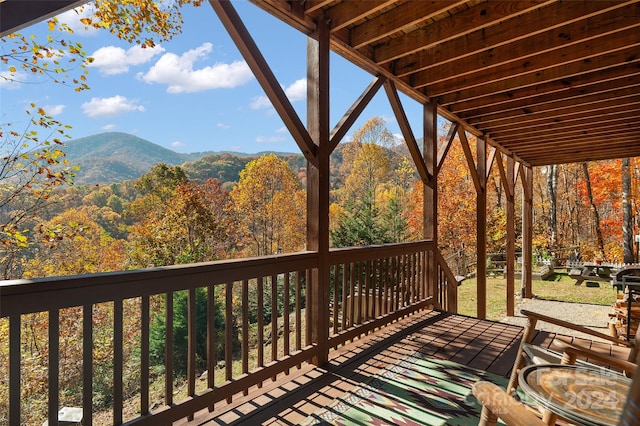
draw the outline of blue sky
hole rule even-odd
[[[74,26],[76,33],[68,38],[82,43],[86,53],[96,59],[89,68],[88,83],[90,90],[76,93],[68,87],[21,74],[19,83],[0,80],[0,124],[12,123],[14,129],[27,122],[24,110],[33,101],[57,119],[72,126],[70,133],[73,139],[111,131],[131,133],[177,152],[222,151],[256,152],[269,151],[299,152],[298,148],[209,4],[205,2],[198,8],[188,6],[183,9],[184,24],[182,33],[169,42],[160,44],[153,49],[143,49],[119,40],[106,31],[86,31],[79,25],[78,14],[72,11],[60,16],[60,20]],[[306,37],[245,0],[239,0],[234,5],[299,115],[305,124],[306,66]],[[372,80],[372,76],[332,53],[331,60],[331,113],[333,126]],[[399,135],[399,128],[382,89],[349,134],[374,115],[385,118],[389,131]],[[401,97],[417,138],[421,136],[421,106],[405,97]],[[46,22],[21,30],[23,34],[47,37]],[[3,64],[0,73],[7,73],[7,68]]]

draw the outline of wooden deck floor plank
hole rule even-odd
[[[182,426],[221,425],[297,425],[309,415],[316,412],[369,378],[409,354],[417,352],[430,356],[447,359],[507,377],[513,365],[522,332],[522,327],[436,312],[423,312],[417,315],[399,321],[332,352],[329,364],[324,368],[305,366],[299,370],[293,370],[289,376],[279,376],[277,382],[266,382],[263,388],[249,395],[237,399],[230,405],[221,402],[213,413],[199,413],[192,422],[181,421],[175,424]],[[548,348],[556,337],[553,333],[537,332],[533,341]]]

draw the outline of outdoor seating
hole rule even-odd
[[[542,410],[542,421],[537,416],[535,421],[518,423],[518,419],[531,418],[532,411],[522,415],[519,411],[520,403],[511,397],[516,395],[523,369],[528,365],[561,366],[574,365],[578,368],[591,372],[595,371],[613,378],[620,375],[631,376],[637,371],[638,351],[638,336],[631,342],[621,340],[617,338],[586,327],[523,309],[522,313],[527,317],[528,321],[514,364],[506,391],[501,390],[495,385],[487,383],[474,385],[474,393],[484,404],[480,425],[493,425],[499,416],[508,423],[515,420],[513,424],[555,424],[557,416],[554,412]],[[610,355],[611,351],[605,353],[568,342],[560,342],[556,344],[555,350],[544,348],[533,343],[537,322],[545,322],[565,328],[569,331],[583,333],[593,337],[607,341],[616,346],[623,346],[629,348],[629,353],[626,359],[619,358]],[[602,367],[608,367],[614,369],[603,371]],[[621,389],[626,390],[624,382]],[[506,410],[513,413],[505,414]],[[501,417],[506,414],[506,418]]]
[[[484,425],[495,424],[495,419],[499,418],[508,426],[532,426],[545,425],[549,424],[539,418],[523,404],[515,399],[499,387],[492,383],[488,382],[479,382],[473,385],[472,391],[475,397],[482,403],[484,407],[479,425]],[[617,424],[623,426],[637,425],[637,419],[640,418],[640,369],[636,369],[631,382],[623,408],[622,412],[618,420]],[[598,414],[594,409],[593,414]]]
[[[581,325],[529,311],[525,310],[520,312],[526,316],[528,320],[510,378],[508,389],[513,390],[518,386],[518,371],[528,363],[538,364],[545,363],[561,363],[563,355],[562,351],[569,347],[573,347],[573,354],[580,354],[585,358],[593,359],[606,364],[615,366],[616,368],[625,369],[620,361],[626,361],[631,362],[635,361],[638,350],[637,345],[638,337],[630,341],[625,341],[618,338]],[[567,343],[562,345],[558,345],[558,350],[543,348],[532,343],[535,332],[535,327],[538,322],[544,322],[567,329],[568,332],[579,332],[608,342],[612,345],[626,347],[630,349],[626,360],[603,354],[575,345]],[[577,362],[583,362],[578,359],[573,360]]]

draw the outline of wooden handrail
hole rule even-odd
[[[42,313],[58,324],[48,327],[50,348],[64,347],[62,320],[83,324],[76,341],[81,340],[82,378],[77,386],[86,423],[92,422],[93,368],[96,358],[95,339],[106,334],[113,337],[113,392],[113,418],[116,423],[154,424],[174,421],[224,400],[230,401],[238,392],[247,393],[249,389],[317,356],[322,345],[311,342],[310,306],[305,306],[305,292],[313,270],[318,268],[318,252],[290,254],[70,277],[6,281],[0,283],[0,320],[9,323],[9,401],[4,401],[9,412],[9,423],[21,423],[24,394],[21,386],[21,366],[24,361],[21,338],[27,315]],[[435,304],[439,295],[434,293],[429,283],[441,275],[450,283],[451,271],[436,260],[441,257],[430,240],[409,243],[330,250],[329,274],[332,288],[329,344],[336,347],[394,321]],[[183,356],[187,363],[186,386],[189,396],[183,401],[174,401],[173,371],[178,361],[173,349],[176,305],[173,297],[183,293],[187,299],[188,343]],[[151,410],[150,405],[159,403],[150,398],[150,329],[159,317],[165,322],[165,393],[163,404]],[[131,387],[124,372],[128,359],[125,349],[135,341],[142,371],[136,384],[140,397],[141,415],[135,419],[123,419],[124,390]],[[194,329],[199,323],[196,305],[197,293],[206,293],[207,313],[206,390],[197,390],[196,339],[200,339]],[[256,328],[257,361],[248,362],[249,344],[241,342],[237,360],[233,342],[235,334],[248,341],[248,328]],[[60,401],[55,397],[61,390],[53,386],[47,410],[42,416],[54,421]],[[215,379],[213,373],[219,366],[216,351],[221,344],[224,352],[219,359],[225,361],[222,379]],[[59,365],[63,357],[51,357],[50,375],[63,375]],[[95,315],[111,309],[114,321],[95,323]],[[223,301],[219,311],[224,319],[223,326],[214,321],[214,304]],[[249,307],[248,296],[251,287],[256,289],[257,301]],[[282,312],[267,314],[267,307],[285,307]],[[455,300],[455,296],[447,295],[448,304]],[[110,329],[101,330],[105,323]],[[238,368],[230,368],[238,361]]]
[[[435,249],[436,260],[440,269],[444,275],[445,281],[440,283],[445,289],[446,300],[441,302],[442,304],[442,308],[453,313],[457,313],[457,290],[458,282],[439,249]]]

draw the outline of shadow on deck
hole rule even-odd
[[[212,413],[206,412],[197,413],[193,421],[176,423],[182,425],[239,425],[243,424],[292,425],[300,424],[310,415],[326,407],[338,397],[366,382],[382,370],[408,356],[417,353],[438,359],[443,359],[508,378],[515,358],[523,329],[519,326],[433,311],[426,311],[400,321],[349,344],[333,352],[329,364],[325,369],[307,365],[273,381],[265,382],[261,389],[253,389],[248,396],[242,396],[230,404],[218,404]],[[579,341],[584,345],[587,341],[553,333],[538,331],[534,341],[544,347],[553,346],[553,341],[558,338],[565,341]],[[598,342],[592,342],[595,350]]]

